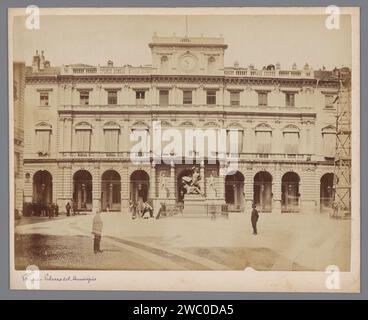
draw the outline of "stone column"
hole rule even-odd
[[[252,209],[253,199],[254,184],[253,175],[253,168],[251,165],[247,166],[246,171],[242,172],[244,176],[244,190],[243,188],[244,195],[244,207],[245,205],[244,212],[248,214],[250,214]]]
[[[205,172],[204,167],[205,169],[204,161],[201,161],[200,166],[200,175],[201,179],[199,183],[200,185],[200,189],[203,194],[205,191]]]
[[[225,200],[225,181],[226,177],[225,173],[225,163],[226,162],[222,161],[220,163],[218,182],[218,196],[221,200]]]
[[[99,164],[95,164],[92,177],[93,177],[92,184],[92,212],[96,212],[97,209],[101,209],[101,183],[100,168]]]
[[[279,169],[279,167],[275,172],[273,176],[272,188],[273,198],[272,209],[272,213],[279,214],[281,214],[281,198],[282,200],[281,193],[281,173]]]
[[[121,209],[122,213],[129,214],[129,206],[130,186],[130,180],[129,178],[128,167],[126,166],[122,168],[121,183]]]
[[[150,171],[150,175],[149,198],[152,199],[152,204],[156,213],[156,206],[157,208],[156,199],[157,199],[156,194],[156,169],[154,161],[153,163],[152,161]]]
[[[170,166],[170,177],[168,185],[169,193],[168,202],[171,203],[175,203],[175,185],[176,187],[175,178],[175,165],[174,161],[171,161]]]

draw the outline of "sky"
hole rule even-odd
[[[279,62],[282,69],[290,69],[294,61],[300,69],[307,62],[316,70],[324,66],[328,69],[344,66],[351,67],[351,32],[350,17],[346,15],[340,16],[340,30],[330,30],[325,27],[326,15],[281,16],[277,15],[217,15],[207,16],[189,15],[188,20],[188,36],[223,36],[228,47],[225,53],[225,66],[232,66],[236,61],[243,67],[253,64],[258,68]],[[25,26],[25,17],[15,17],[13,28],[13,52],[15,61],[25,61],[27,65],[31,65],[32,57],[36,50],[44,50],[46,59],[50,61],[51,66],[60,66],[64,64],[81,63],[96,65],[106,65],[108,60],[112,60],[115,66],[129,64],[135,66],[151,64],[151,53],[148,44],[155,32],[160,36],[184,36],[186,31],[185,16],[160,15],[154,16],[133,15],[65,16],[40,16],[40,30],[28,30]]]

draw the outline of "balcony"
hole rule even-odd
[[[98,66],[65,66],[61,67],[60,75],[74,75],[78,76],[83,75],[142,75],[147,75],[152,74],[155,69],[150,66],[135,67],[128,65],[120,67]]]
[[[127,151],[123,152],[88,151],[87,151],[64,151],[59,153],[61,158],[76,159],[103,159],[130,160],[132,156],[143,161],[147,161],[154,157],[153,152],[138,153],[134,154],[134,155]],[[301,162],[316,161],[318,158],[311,154],[295,154],[273,153],[241,153],[239,157],[232,155],[228,154],[226,158],[230,160],[233,160],[237,158],[241,161],[268,161],[275,162],[273,161],[292,162]],[[162,160],[168,158],[163,156]],[[176,157],[177,159],[181,159],[181,157]],[[192,159],[195,159],[194,155]]]
[[[226,105],[208,105],[204,104],[198,105],[193,105],[173,104],[165,106],[161,106],[156,104],[146,105],[129,104],[119,105],[109,105],[58,105],[58,112],[93,113],[145,113],[149,112],[156,113],[168,112],[183,113],[196,113],[200,112],[219,113],[221,114],[226,113],[237,113],[244,114],[248,113],[250,114],[259,113],[272,115],[277,114],[304,114],[315,115],[315,107],[297,107],[275,106],[267,106],[245,105],[234,106]]]
[[[128,65],[122,66],[98,66],[76,65],[63,65],[60,70],[60,75],[75,75],[77,76],[90,75],[153,75],[158,74],[158,70],[150,65],[136,67]],[[314,79],[314,73],[312,69],[304,70],[269,70],[232,67],[224,67],[224,76],[264,78],[271,78]],[[200,75],[206,75],[205,73]]]
[[[302,79],[306,79],[304,78],[310,79],[314,78],[314,74],[312,70],[260,70],[244,68],[225,67],[224,72],[225,76],[248,77],[272,78],[285,78]]]

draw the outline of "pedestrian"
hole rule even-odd
[[[136,209],[134,204],[132,200],[130,200],[129,203],[129,209],[131,216],[132,219],[135,219],[136,217]]]
[[[70,215],[71,206],[69,202],[67,202],[66,207],[66,212],[67,216],[71,216]]]
[[[159,219],[161,215],[161,214],[166,216],[166,206],[164,202],[162,202],[161,204],[160,202],[160,207],[158,212],[156,216],[156,219]]]
[[[149,202],[144,202],[143,205],[143,211],[142,216],[144,219],[148,219],[148,215],[147,217],[146,214],[149,214],[150,217],[153,218],[153,208],[147,203]]]
[[[94,234],[94,253],[103,252],[100,248],[101,237],[102,235],[103,223],[101,217],[101,212],[99,208],[98,210],[97,208],[96,213],[93,219],[92,230],[92,234]]]
[[[256,208],[256,205],[254,204],[252,205],[251,220],[253,230],[253,234],[256,235],[257,235],[257,224],[259,216],[259,214]]]

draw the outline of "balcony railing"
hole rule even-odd
[[[313,78],[314,74],[312,70],[261,70],[241,68],[232,68],[226,67],[224,71],[225,76],[251,77],[274,78]]]
[[[315,112],[315,107],[297,107],[275,106],[266,106],[244,105],[235,106],[225,105],[208,105],[206,104],[194,105],[172,104],[164,106],[153,104],[149,105],[133,104],[123,104],[110,105],[106,104],[104,105],[59,105],[57,110],[72,112],[70,111],[97,112],[107,112],[111,111],[114,112],[118,111],[121,112],[137,112],[141,111],[148,112],[165,111],[196,112],[200,111],[219,112],[237,112],[241,113],[245,112],[268,113],[284,113],[291,114],[308,113]]]
[[[61,75],[145,75],[152,74],[155,69],[150,66],[133,67],[131,66],[112,67],[104,66],[63,66],[61,69]]]
[[[128,65],[122,66],[78,66],[68,65],[61,67],[61,75],[141,75],[158,74],[158,70],[151,66],[140,66],[136,67]],[[225,67],[224,70],[224,76],[250,77],[273,78],[313,78],[314,76],[313,70],[261,70],[245,68]]]
[[[152,152],[136,153],[132,154],[127,151],[112,152],[98,151],[64,151],[59,153],[61,157],[66,158],[81,158],[122,159],[131,159],[131,158],[144,160],[149,159],[153,157],[157,157]],[[316,161],[315,157],[311,154],[295,154],[273,153],[240,153],[238,159],[244,161],[250,161],[254,160],[263,161]],[[235,155],[227,154],[226,158],[234,160]],[[195,159],[195,156],[192,157]],[[177,157],[178,159],[181,157]]]

